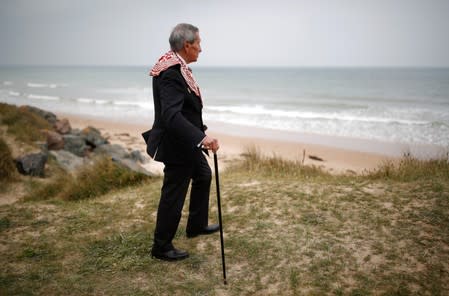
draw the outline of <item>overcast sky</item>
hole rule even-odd
[[[198,61],[197,66],[426,66],[449,67],[449,0],[216,0],[39,0],[0,0],[0,64],[80,65],[150,65],[168,49],[168,35],[176,23],[189,22],[199,27],[203,51]]]

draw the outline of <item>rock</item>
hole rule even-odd
[[[55,124],[54,125],[55,130],[59,133],[62,134],[68,134],[70,133],[72,129],[70,124],[68,120],[69,119],[63,119],[61,120],[57,120]]]
[[[51,151],[50,154],[56,158],[56,160],[60,166],[64,169],[69,172],[74,172],[74,171],[85,163],[84,159],[70,152],[64,150],[61,150],[57,151]]]
[[[83,137],[75,135],[65,135],[63,136],[64,144],[64,150],[66,150],[78,156],[82,157],[86,155],[89,149],[85,142],[85,140]]]
[[[116,144],[105,144],[98,146],[94,151],[95,153],[104,154],[116,159],[128,158],[131,156],[130,155],[126,149],[120,145]]]
[[[48,121],[52,126],[54,126],[57,120],[57,116],[54,113],[47,111],[34,107],[28,105],[24,105],[19,107],[20,110],[26,110],[34,113]]]
[[[113,161],[118,164],[130,170],[135,172],[144,174],[148,176],[155,177],[157,175],[147,170],[138,164],[134,161],[130,159],[122,158],[123,159],[117,158],[112,158]]]
[[[47,155],[41,152],[39,153],[35,153],[26,155],[16,159],[16,166],[18,170],[21,174],[27,175],[44,177],[44,170],[47,159]]]
[[[163,176],[164,168],[164,164],[160,162],[155,161],[151,159],[146,163],[147,164],[142,165],[142,167],[156,176]]]
[[[110,157],[114,162],[135,172],[141,173],[153,177],[158,175],[146,169],[138,164],[137,161],[132,158],[130,153],[122,146],[117,144],[105,144],[97,147],[94,151],[96,153],[106,155]]]
[[[139,150],[135,150],[131,152],[128,157],[133,160],[142,163],[147,163],[149,161]]]
[[[64,141],[63,136],[56,132],[48,130],[43,130],[43,132],[46,136],[46,140],[47,146],[49,150],[59,150],[64,148]]]
[[[71,134],[74,135],[81,136],[81,130],[77,128],[73,128],[71,131]]]
[[[101,136],[101,132],[97,129],[93,127],[89,126],[81,131],[81,136],[83,136],[86,140],[87,144],[93,147],[94,148],[101,145],[106,144],[108,143],[107,139]]]

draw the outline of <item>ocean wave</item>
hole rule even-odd
[[[94,103],[95,101],[95,99],[89,98],[77,98],[76,101],[82,103]]]
[[[3,81],[3,85],[7,85],[8,86],[13,84],[13,82],[11,81]]]
[[[56,85],[54,84],[49,84],[33,83],[29,82],[28,84],[27,82],[27,86],[33,88],[56,88]]]
[[[112,102],[108,100],[94,98],[80,97],[81,98],[77,98],[74,100],[81,103],[92,104],[97,104],[101,105],[106,104],[112,104]]]
[[[445,129],[449,128],[449,122],[439,121],[435,121],[431,123],[431,126],[437,128],[447,128]]]
[[[153,102],[145,101],[147,102],[141,101],[114,101],[113,104],[119,106],[124,106],[137,107],[141,107],[145,109],[153,109]]]
[[[294,132],[307,133],[347,137],[351,137],[363,139],[374,139],[384,141],[411,143],[430,143],[447,147],[449,140],[449,136],[448,127],[443,125],[438,127],[430,125],[403,125],[386,123],[370,122],[333,121],[315,120],[300,120],[276,118],[260,117],[242,116],[235,114],[213,114],[207,113],[204,117],[205,121],[211,121],[227,123],[239,126],[254,127],[272,130],[278,130]]]
[[[8,94],[12,96],[20,96],[20,93],[18,92],[13,91],[9,91],[9,93]]]
[[[68,84],[64,84],[48,83],[40,83],[28,82],[27,85],[28,87],[33,88],[49,88],[54,89],[58,87],[64,87],[68,86]]]
[[[129,87],[127,88],[106,88],[98,89],[97,91],[100,93],[112,94],[129,95],[135,95],[143,93],[150,93],[152,89],[148,88],[137,88]]]
[[[39,95],[29,94],[27,97],[31,99],[49,100],[60,100],[60,98],[56,96]]]
[[[363,114],[358,115],[354,114],[329,113],[323,112],[309,112],[291,111],[275,109],[268,109],[262,106],[211,106],[205,109],[221,113],[227,113],[254,116],[265,116],[281,118],[299,119],[322,120],[354,121],[381,123],[391,123],[411,125],[420,125],[429,124],[429,121],[405,119],[381,117],[367,116]]]

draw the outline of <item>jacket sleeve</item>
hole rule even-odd
[[[203,140],[206,135],[201,130],[201,129],[195,126],[183,116],[182,111],[186,91],[182,76],[178,71],[172,70],[169,69],[162,74],[159,85],[160,92],[161,112],[161,119],[168,132],[173,135],[178,139],[187,144],[192,146],[196,146]]]

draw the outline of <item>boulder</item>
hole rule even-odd
[[[86,144],[84,138],[80,136],[74,135],[65,135],[63,136],[64,144],[64,150],[68,151],[78,156],[82,157],[86,155],[87,155],[89,148]]]
[[[97,129],[91,126],[88,126],[82,130],[80,134],[85,138],[87,144],[93,147],[94,148],[101,145],[106,144],[108,143],[107,139],[101,136],[101,132]]]
[[[48,130],[43,130],[43,132],[46,136],[46,140],[47,146],[49,150],[59,150],[64,148],[64,140],[62,135],[56,132]]]
[[[119,165],[128,169],[135,172],[144,174],[148,176],[154,177],[158,176],[157,175],[147,170],[134,161],[130,159],[124,158],[112,158],[113,161]]]
[[[55,124],[54,125],[55,130],[59,133],[62,134],[68,134],[70,133],[72,129],[70,124],[68,120],[69,119],[63,119],[61,120],[57,120]]]
[[[105,144],[98,146],[94,151],[95,153],[104,154],[116,159],[129,158],[130,155],[126,149],[120,145],[116,144]]]
[[[74,135],[81,136],[81,130],[77,128],[74,128],[72,129],[70,134]]]
[[[71,173],[73,172],[85,163],[84,158],[77,156],[74,154],[68,151],[62,150],[58,150],[60,151],[51,151],[50,153],[56,160],[61,167],[67,171]]]
[[[24,175],[28,175],[35,176],[44,177],[44,170],[47,159],[47,155],[41,152],[39,153],[34,153],[22,156],[16,160],[16,166],[19,172]]]
[[[129,155],[128,157],[133,160],[139,162],[143,164],[143,163],[147,163],[149,160],[138,150],[133,150]]]
[[[151,173],[156,176],[163,176],[164,170],[164,164],[160,162],[155,161],[151,159],[147,162],[147,163],[142,165],[143,168]]]
[[[153,177],[158,175],[146,169],[138,164],[136,160],[132,158],[130,153],[122,146],[117,144],[105,144],[97,147],[94,151],[96,153],[106,155],[112,159],[116,163],[132,171],[144,174]]]

